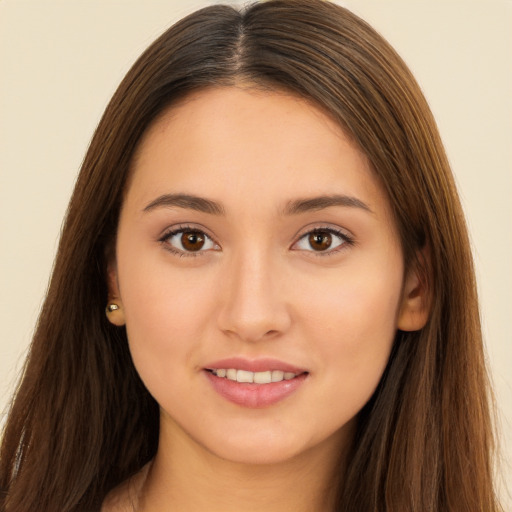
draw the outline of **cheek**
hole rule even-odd
[[[321,292],[316,292],[307,305],[307,337],[314,340],[313,357],[316,351],[316,364],[320,370],[318,377],[322,379],[326,404],[338,404],[338,414],[346,415],[348,419],[358,413],[372,395],[380,380],[389,358],[396,331],[396,316],[400,299],[401,285],[400,265],[388,274],[375,271],[364,274],[353,272],[349,272]]]
[[[204,276],[200,277],[193,273],[180,272],[154,261],[145,263],[143,259],[135,257],[118,263],[121,287],[121,296],[125,310],[127,335],[131,354],[138,372],[150,391],[157,396],[175,385],[185,374],[186,369],[193,365],[194,357],[206,329],[205,323],[210,316],[209,312],[214,304],[213,287],[206,285]]]

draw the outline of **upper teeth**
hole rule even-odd
[[[212,373],[219,377],[225,378],[242,383],[246,383],[267,384],[273,382],[279,382],[283,380],[289,380],[294,378],[297,374],[290,372],[286,372],[278,370],[259,372],[255,372],[233,369],[211,369]]]

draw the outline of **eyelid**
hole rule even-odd
[[[169,226],[162,230],[160,235],[158,235],[158,241],[161,241],[167,238],[171,235],[181,231],[195,231],[200,232],[204,234],[214,241],[218,245],[214,237],[207,228],[199,224],[191,223],[180,223]]]
[[[308,228],[300,234],[295,236],[296,240],[292,245],[291,249],[307,236],[313,233],[324,233],[326,232],[342,239],[342,243],[332,249],[330,248],[324,251],[320,251],[300,249],[295,250],[302,250],[305,252],[312,253],[315,257],[317,256],[321,257],[335,254],[355,244],[354,236],[347,231],[337,226],[336,227],[327,225],[317,225]]]
[[[193,257],[203,255],[213,249],[208,249],[204,250],[200,249],[196,251],[185,251],[175,247],[167,242],[170,238],[180,233],[189,231],[194,232],[199,232],[211,241],[216,247],[214,250],[218,250],[220,246],[213,236],[208,233],[206,229],[200,226],[196,226],[189,224],[181,224],[168,227],[158,238],[158,242],[165,246],[165,249],[180,256],[191,256]]]

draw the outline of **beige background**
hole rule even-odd
[[[29,342],[46,287],[65,209],[77,172],[95,126],[114,89],[137,56],[169,24],[199,6],[216,2],[176,0],[100,1],[0,0],[0,410],[4,409],[14,388]],[[508,0],[349,0],[342,2],[367,20],[389,39],[414,71],[433,109],[451,161],[469,221],[477,267],[488,356],[497,395],[502,441],[502,479],[512,481],[512,337],[508,322],[512,315],[512,30],[512,2]],[[506,509],[512,510],[512,499],[502,488]]]

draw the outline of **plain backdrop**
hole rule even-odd
[[[199,7],[217,2],[182,0],[84,0],[0,0],[0,411],[6,408],[26,353],[48,281],[62,221],[72,187],[92,133],[115,88],[141,51],[171,23]],[[512,313],[512,2],[508,0],[348,0],[341,2],[366,19],[390,41],[407,62],[420,83],[436,117],[454,171],[471,230],[482,308],[482,316],[488,358],[497,397],[502,448],[501,480],[512,481],[512,337],[509,323]],[[512,501],[502,485],[505,509],[512,510]]]

